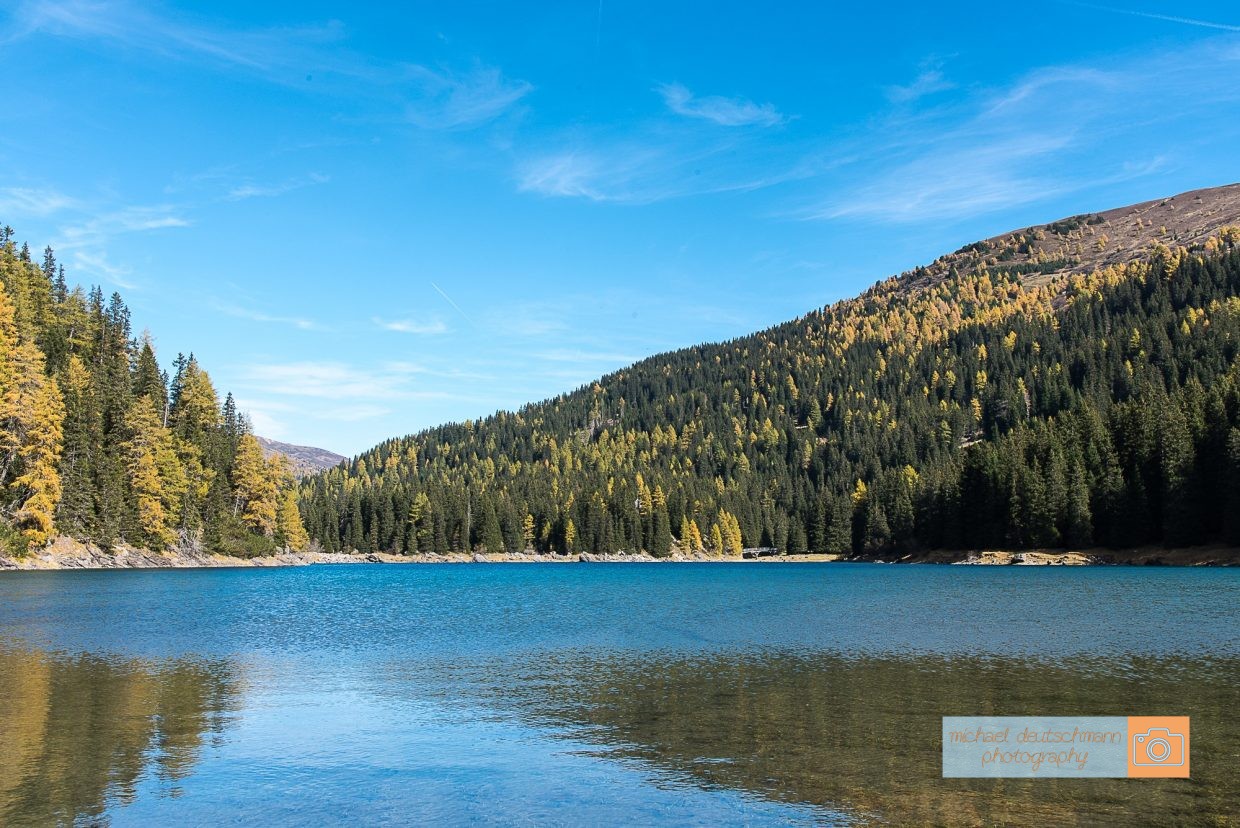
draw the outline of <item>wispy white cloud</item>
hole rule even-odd
[[[219,64],[266,71],[287,63],[300,45],[307,42],[323,43],[337,40],[343,34],[338,23],[297,29],[242,30],[214,27],[198,21],[159,15],[148,8],[117,0],[30,0],[19,5],[12,16],[14,26],[4,39],[9,42],[38,32],[77,39],[95,39],[133,50],[152,53],[174,60],[205,59]]]
[[[936,62],[928,62],[922,65],[921,70],[915,79],[907,85],[895,85],[887,87],[886,92],[888,99],[895,103],[906,104],[937,93],[954,89],[956,85],[947,78],[943,72],[941,65]]]
[[[311,173],[305,177],[292,178],[276,184],[259,184],[252,182],[247,182],[235,185],[230,188],[226,196],[227,200],[235,201],[253,198],[275,197],[299,189],[318,184],[323,184],[331,181],[329,176],[317,173]]]
[[[763,156],[758,146],[730,141],[695,143],[693,139],[663,137],[650,142],[598,140],[591,147],[571,146],[525,158],[519,163],[516,173],[518,190],[550,197],[584,198],[591,201],[641,205],[684,196],[754,191],[814,175],[817,163],[814,159]]]
[[[177,208],[165,205],[155,206],[132,206],[91,211],[90,206],[78,199],[63,198],[64,211],[78,214],[66,216],[66,223],[59,228],[51,244],[62,257],[67,259],[79,272],[100,278],[123,289],[136,290],[142,286],[129,265],[112,262],[109,252],[109,246],[117,236],[187,227],[190,223]]]
[[[14,187],[0,188],[0,218],[7,221],[17,221],[29,217],[44,217],[78,206],[78,201],[55,190]]]
[[[1070,145],[1071,136],[1030,136],[957,151],[937,151],[903,165],[898,169],[848,193],[846,197],[826,204],[806,217],[813,218],[865,217],[896,221],[966,216],[1003,206],[1011,206],[1036,201],[1060,192],[1067,185],[1020,172],[1022,166],[1060,151]]]
[[[636,173],[656,155],[653,151],[639,151],[627,157],[616,155],[607,158],[590,152],[568,150],[528,159],[518,171],[519,187],[521,191],[560,197],[581,197],[595,201],[631,201],[638,202],[657,199],[653,194],[643,194],[629,185]]]
[[[1240,133],[1236,123],[1214,117],[1240,98],[1240,89],[1234,84],[1236,56],[1223,45],[1207,42],[1195,48],[1145,54],[1101,68],[1088,65],[1051,66],[1035,70],[1006,87],[981,92],[956,105],[888,119],[878,130],[880,137],[858,154],[861,162],[834,183],[831,192],[792,216],[821,219],[855,218],[896,223],[926,220],[948,220],[1032,203],[1157,172],[1174,160],[1175,138],[1190,118],[1195,124],[1213,118],[1213,129]],[[1116,146],[1126,146],[1129,157],[1116,156]]]
[[[421,371],[419,366],[406,363],[386,363],[371,368],[334,361],[294,361],[296,362],[255,364],[243,368],[240,373],[246,387],[264,394],[349,402],[353,403],[403,399],[435,398],[447,396],[441,392],[413,388],[413,380]]]
[[[229,384],[235,389],[238,407],[250,413],[258,433],[348,452],[358,450],[401,427],[400,423],[419,418],[421,409],[440,411],[446,402],[489,405],[492,397],[477,392],[478,376],[455,364],[441,371],[418,362],[392,361],[377,363],[328,360],[263,361],[234,367]],[[373,435],[365,444],[357,445],[359,432]],[[424,377],[447,377],[449,381],[430,383]],[[370,424],[359,431],[358,424]]]
[[[117,235],[166,229],[189,227],[190,221],[183,216],[178,208],[168,205],[152,206],[133,206],[101,212],[85,217],[82,221],[67,225],[61,229],[59,246],[71,249],[101,245]]]
[[[518,191],[545,196],[639,205],[688,196],[754,191],[813,175],[822,161],[801,139],[793,137],[773,144],[768,128],[792,121],[771,104],[718,96],[697,96],[680,83],[668,83],[655,88],[669,111],[642,121],[611,124],[580,124],[521,148],[516,155],[514,175]],[[701,120],[729,129],[702,128]]]
[[[671,111],[682,116],[707,120],[719,125],[728,127],[757,126],[769,127],[784,123],[787,119],[771,104],[757,104],[745,98],[731,98],[719,96],[695,96],[688,88],[678,83],[659,85],[656,90],[663,98],[664,102]]]
[[[275,324],[288,325],[298,329],[308,331],[323,330],[322,326],[313,320],[306,318],[267,313],[253,308],[221,302],[214,302],[212,306],[217,311],[233,317],[266,324]]]
[[[1034,114],[1019,109],[1020,105],[1052,107],[1057,97],[1065,107],[1079,108],[1082,96],[1090,96],[1096,104],[1100,98],[1106,99],[1116,94],[1123,94],[1135,81],[1134,75],[1119,69],[1101,69],[1089,66],[1047,66],[1031,71],[1009,87],[990,94],[982,100],[978,120],[1008,117],[1014,120]]]
[[[525,81],[506,78],[499,69],[479,66],[464,74],[433,70],[420,66],[413,66],[407,71],[420,94],[411,96],[406,112],[409,121],[418,126],[430,129],[455,129],[473,127],[490,121],[505,113],[533,89],[532,85]]]
[[[1223,104],[1240,100],[1240,85],[1233,83],[1240,51],[1233,42],[1211,42],[1092,64],[1041,67],[998,89],[972,88],[932,107],[928,98],[955,87],[935,58],[925,61],[911,83],[886,89],[891,108],[867,121],[857,137],[834,140],[799,138],[786,130],[774,143],[766,130],[693,130],[687,123],[658,120],[612,127],[581,125],[516,158],[515,179],[519,191],[551,197],[640,205],[683,196],[750,191],[782,185],[799,194],[801,205],[771,209],[770,216],[829,219],[846,217],[895,222],[946,219],[1019,206],[1160,171],[1176,163],[1174,135],[1193,119],[1233,133],[1240,122],[1221,116]],[[663,87],[670,106],[686,109],[702,102],[685,88]],[[757,115],[742,106],[723,119],[738,122]],[[1119,145],[1131,148],[1127,157],[1118,155]]]
[[[386,320],[379,317],[373,317],[372,321],[381,329],[394,332],[421,335],[435,335],[447,333],[450,329],[442,320],[435,318],[423,320],[412,319]]]
[[[114,264],[108,260],[106,253],[99,251],[76,250],[72,252],[72,262],[75,269],[79,272],[97,276],[114,285],[123,289],[130,290],[137,289],[139,285],[131,279],[132,270],[128,267]]]
[[[372,403],[319,404],[312,406],[274,399],[261,395],[251,395],[244,392],[236,397],[237,408],[249,417],[256,433],[269,438],[284,439],[292,436],[293,432],[290,421],[296,422],[303,429],[308,421],[320,421],[332,423],[354,423],[383,418],[395,413],[390,406]]]
[[[497,68],[478,65],[465,73],[413,64],[384,61],[346,48],[347,32],[337,20],[310,26],[255,29],[237,28],[181,13],[163,13],[123,0],[27,0],[14,11],[10,28],[0,34],[0,45],[38,34],[99,42],[130,53],[154,56],[164,60],[195,63],[216,69],[233,71],[310,94],[331,94],[349,100],[397,108],[407,121],[425,129],[452,130],[478,126],[501,116],[533,89],[529,82],[508,78]]]

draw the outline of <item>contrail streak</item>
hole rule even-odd
[[[472,321],[470,318],[454,300],[442,289],[435,283],[431,281],[431,285],[463,318],[472,325]]]
[[[1240,32],[1240,25],[1220,23],[1178,16],[1114,7],[1082,2],[1069,2],[1068,4],[1080,7],[1139,17],[1183,24],[1232,32]]]

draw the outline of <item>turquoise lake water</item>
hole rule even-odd
[[[280,569],[0,573],[0,824],[267,825],[474,823],[542,825],[623,824],[1232,824],[1240,809],[1240,571],[1224,569],[712,564],[341,565]],[[1190,715],[1193,731],[1191,780],[947,780],[940,778],[940,722],[943,715]]]

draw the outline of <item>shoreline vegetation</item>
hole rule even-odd
[[[673,552],[669,557],[656,557],[642,553],[586,553],[560,554],[529,551],[513,553],[460,552],[411,554],[330,552],[311,550],[300,552],[287,551],[247,558],[191,549],[158,552],[121,545],[110,551],[95,545],[61,537],[46,548],[20,557],[0,556],[0,571],[102,570],[107,569],[191,569],[249,567],[283,567],[328,564],[607,563],[867,563],[1056,566],[1240,566],[1240,549],[1223,546],[1196,547],[1177,549],[1154,547],[1125,550],[1110,549],[1009,551],[1005,550],[928,550],[898,554],[855,556],[810,553],[756,554],[754,549],[741,556],[728,556],[699,552],[689,553]]]

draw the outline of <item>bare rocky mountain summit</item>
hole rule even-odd
[[[348,459],[343,456],[321,448],[284,443],[255,435],[267,456],[279,454],[289,459],[295,476],[301,477],[331,468]]]
[[[917,288],[938,283],[954,270],[962,274],[984,271],[1020,274],[1027,284],[1047,284],[1057,275],[1088,272],[1142,258],[1157,244],[1188,249],[1202,244],[1221,227],[1240,225],[1240,183],[1189,192],[1096,213],[1084,213],[1042,225],[1023,228],[968,245],[931,263],[896,277],[903,288]]]

